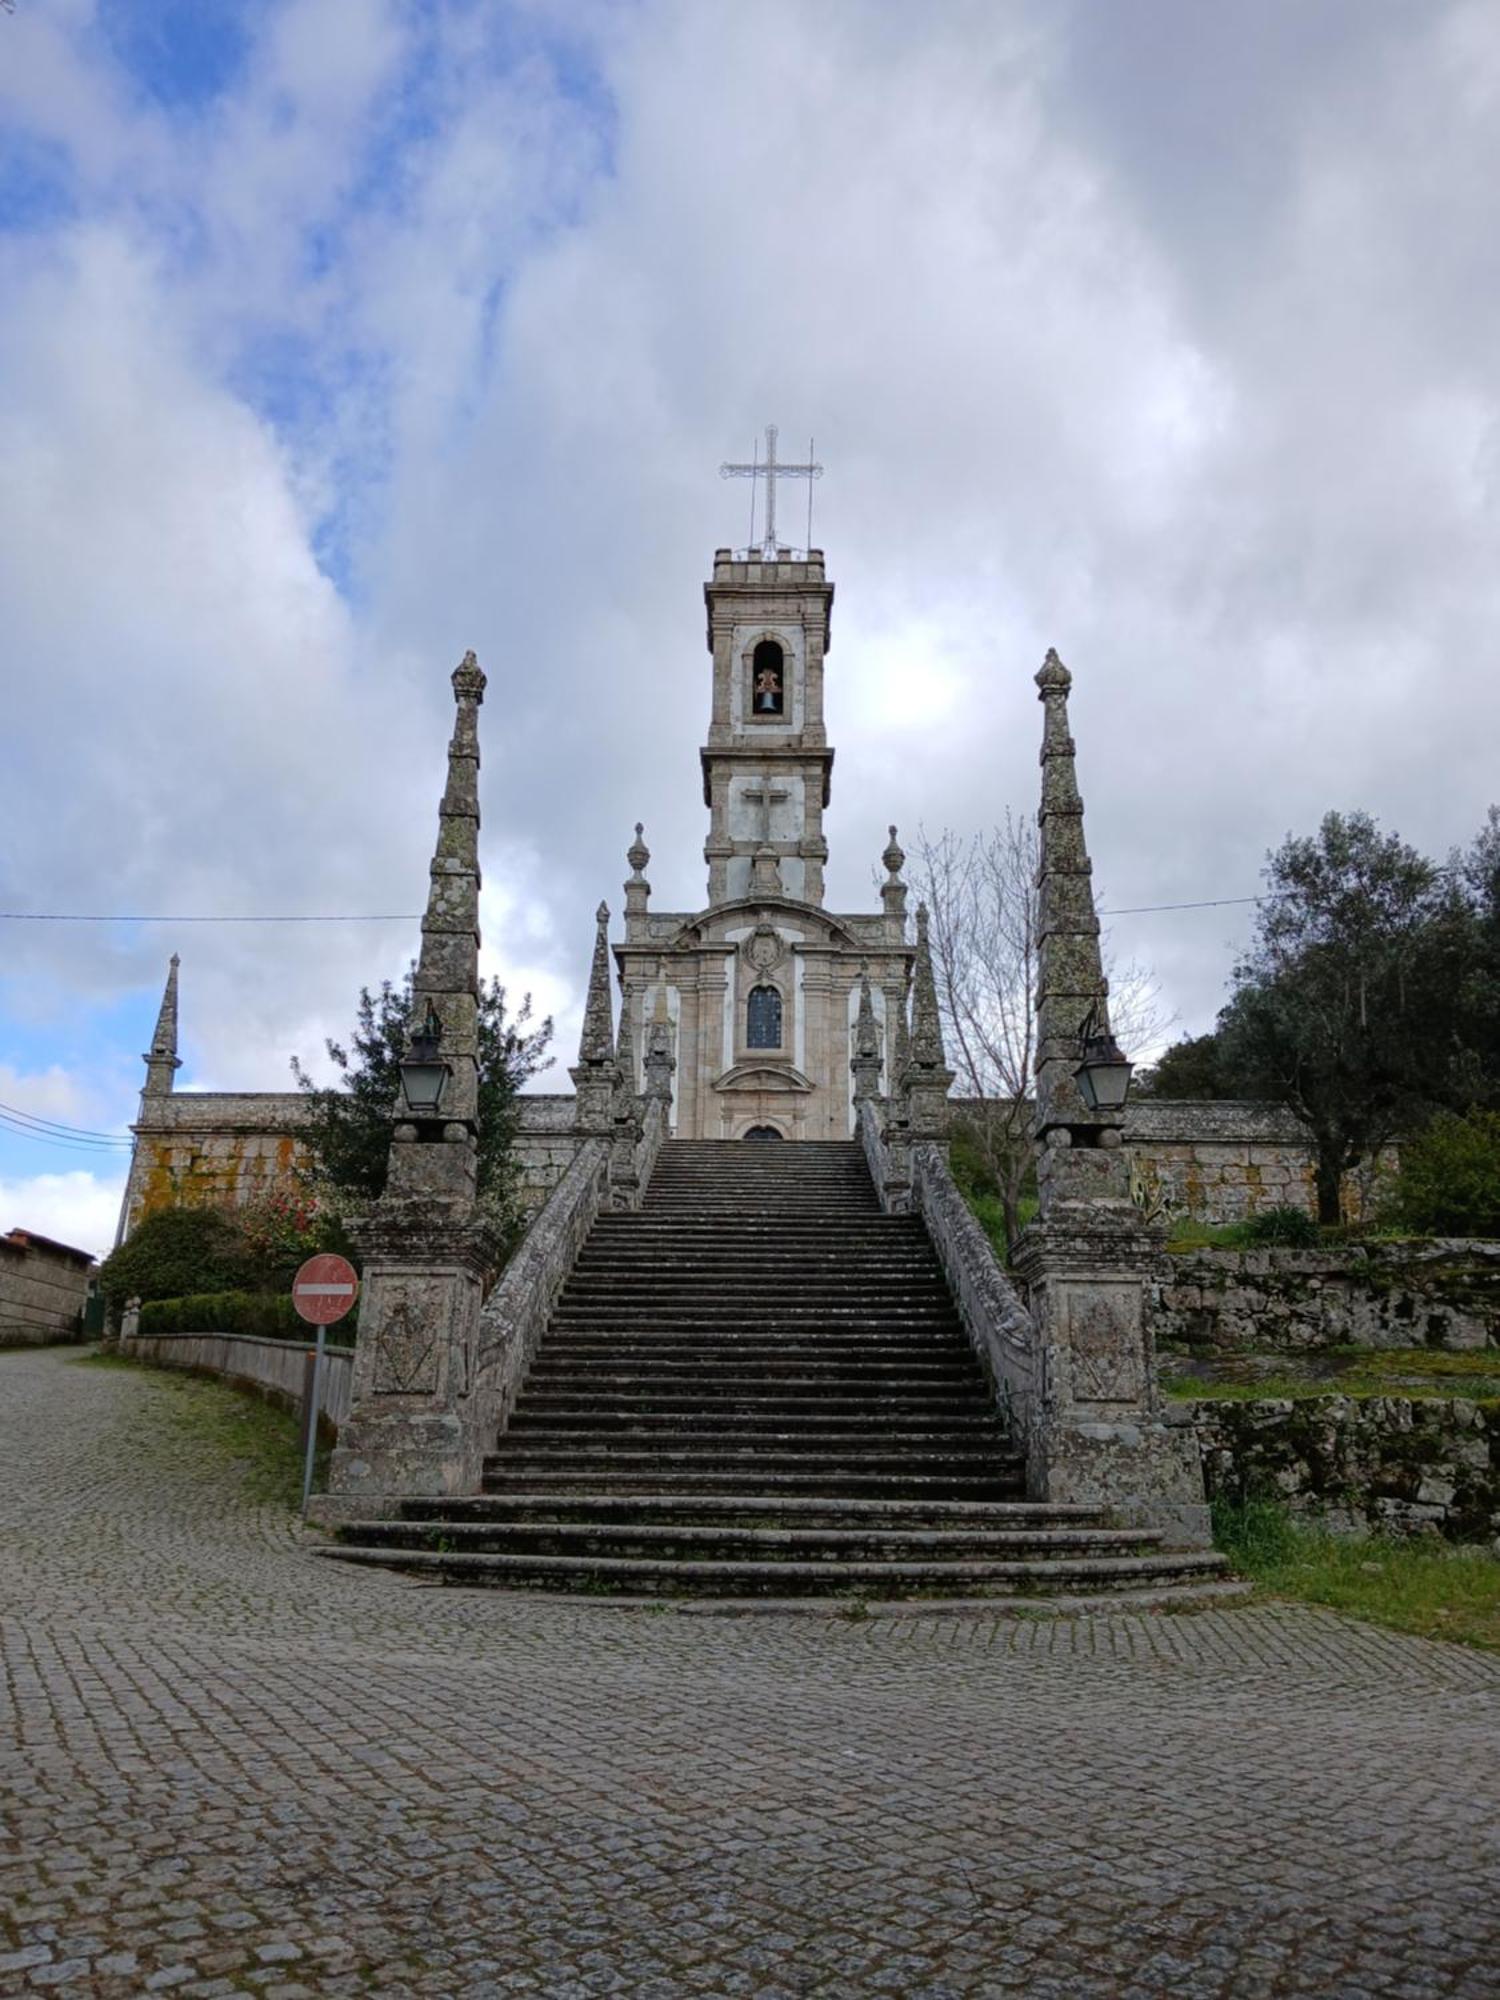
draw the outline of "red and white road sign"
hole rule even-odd
[[[305,1320],[316,1325],[329,1325],[339,1320],[353,1308],[358,1294],[359,1280],[353,1267],[342,1255],[323,1253],[308,1259],[298,1271],[293,1281],[292,1296],[296,1311]]]

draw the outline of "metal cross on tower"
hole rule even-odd
[[[805,464],[788,464],[777,461],[776,448],[779,434],[777,425],[768,425],[765,432],[766,456],[764,462],[755,456],[749,464],[726,462],[720,466],[721,477],[747,477],[753,480],[764,477],[766,484],[766,519],[761,554],[766,560],[774,560],[777,552],[776,529],[776,480],[785,477],[804,478],[809,481],[808,540],[811,544],[811,481],[821,477],[824,468],[813,460],[813,440],[809,444],[809,458]],[[751,542],[754,546],[754,489],[752,485]]]

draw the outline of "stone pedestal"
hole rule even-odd
[[[350,1228],[363,1262],[361,1311],[350,1417],[332,1457],[329,1496],[314,1506],[314,1519],[350,1518],[364,1511],[386,1512],[403,1497],[437,1496],[474,1490],[473,1439],[462,1409],[472,1383],[485,1276],[498,1259],[498,1242],[491,1230],[457,1212],[457,1205],[440,1199],[389,1198]]]
[[[1108,1507],[1123,1523],[1161,1528],[1177,1544],[1207,1547],[1211,1534],[1196,1440],[1190,1426],[1174,1424],[1158,1396],[1146,1281],[1160,1247],[1158,1234],[1143,1223],[1129,1198],[1128,1158],[1120,1147],[1060,1148],[1040,1149],[1046,1216],[1023,1231],[1012,1254],[1012,1266],[1028,1292],[1035,1335],[1037,1397],[1028,1442],[1028,1489],[1034,1499]]]

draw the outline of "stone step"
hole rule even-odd
[[[865,1334],[872,1340],[957,1334],[961,1325],[953,1307],[928,1309],[914,1308],[900,1313],[838,1312],[828,1309],[799,1312],[784,1308],[755,1318],[753,1324],[740,1328],[740,1334],[762,1336],[781,1329],[800,1338],[815,1339],[822,1333],[846,1337]],[[652,1330],[694,1333],[705,1342],[738,1338],[735,1328],[726,1326],[704,1306],[663,1306],[606,1314],[597,1303],[587,1307],[560,1306],[552,1324],[559,1333],[605,1326],[622,1334]]]
[[[703,1370],[736,1377],[748,1370],[772,1370],[775,1380],[817,1376],[835,1379],[909,1375],[913,1378],[983,1380],[974,1355],[947,1341],[845,1339],[832,1335],[812,1339],[802,1334],[776,1341],[764,1335],[707,1340],[696,1334],[624,1335],[603,1327],[558,1333],[549,1337],[527,1380],[542,1383],[564,1369],[571,1375],[601,1367],[632,1373],[653,1370],[676,1372]]]
[[[1018,1467],[1019,1459],[994,1446],[972,1446],[916,1439],[910,1446],[882,1444],[879,1449],[862,1442],[845,1445],[787,1434],[748,1440],[707,1436],[695,1440],[611,1439],[603,1443],[594,1435],[561,1439],[510,1438],[508,1434],[484,1463],[486,1473],[569,1473],[586,1479],[606,1471],[653,1477],[704,1470],[755,1481],[779,1472],[808,1476],[929,1477],[982,1478]]]
[[[425,1521],[377,1521],[352,1525],[339,1538],[368,1545],[407,1549],[447,1549],[462,1552],[573,1554],[701,1560],[913,1562],[1060,1556],[1141,1555],[1162,1545],[1159,1531],[1089,1527],[878,1527],[833,1528],[642,1522],[476,1521],[435,1516]]]
[[[1020,1469],[1001,1465],[982,1475],[878,1472],[774,1471],[757,1466],[748,1479],[746,1467],[645,1472],[607,1466],[580,1473],[574,1470],[529,1468],[490,1461],[482,1477],[482,1493],[562,1493],[577,1497],[609,1495],[655,1496],[682,1495],[704,1496],[742,1492],[751,1479],[768,1512],[772,1502],[783,1496],[808,1496],[826,1499],[870,1498],[887,1501],[954,1500],[1012,1500],[1020,1497],[1024,1482]]]
[[[617,1424],[636,1416],[656,1422],[687,1416],[755,1421],[780,1415],[791,1421],[823,1417],[830,1421],[853,1419],[894,1423],[994,1420],[993,1401],[980,1392],[967,1395],[908,1393],[884,1396],[875,1390],[856,1396],[836,1385],[827,1394],[767,1394],[743,1387],[717,1396],[695,1388],[689,1394],[676,1385],[618,1390],[607,1384],[539,1389],[533,1382],[510,1424],[571,1419]]]
[[[763,1449],[804,1451],[818,1447],[841,1453],[874,1449],[887,1458],[897,1453],[971,1451],[1005,1446],[998,1413],[984,1412],[933,1422],[880,1416],[831,1417],[826,1414],[789,1415],[781,1410],[758,1415],[734,1414],[610,1413],[595,1412],[584,1418],[576,1413],[558,1416],[516,1414],[497,1450],[503,1454],[510,1444],[527,1452],[593,1445],[604,1438],[622,1451],[649,1450],[659,1444],[671,1451],[722,1446],[754,1454]]]
[[[1076,1504],[980,1499],[852,1497],[830,1498],[785,1492],[665,1494],[518,1492],[411,1499],[402,1503],[402,1518],[414,1521],[577,1521],[678,1523],[683,1525],[798,1526],[813,1528],[992,1528],[1095,1527],[1108,1525],[1105,1510]]]
[[[907,1562],[833,1561],[704,1561],[601,1557],[593,1554],[543,1556],[383,1549],[335,1542],[318,1551],[324,1558],[385,1565],[468,1584],[594,1591],[605,1588],[624,1593],[715,1596],[956,1593],[1013,1596],[1082,1588],[1096,1591],[1139,1587],[1143,1583],[1221,1578],[1228,1573],[1224,1559],[1214,1554],[1159,1554]]]

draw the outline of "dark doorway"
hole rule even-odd
[[[773,1127],[761,1125],[749,1129],[744,1136],[747,1141],[782,1141],[783,1135]]]

